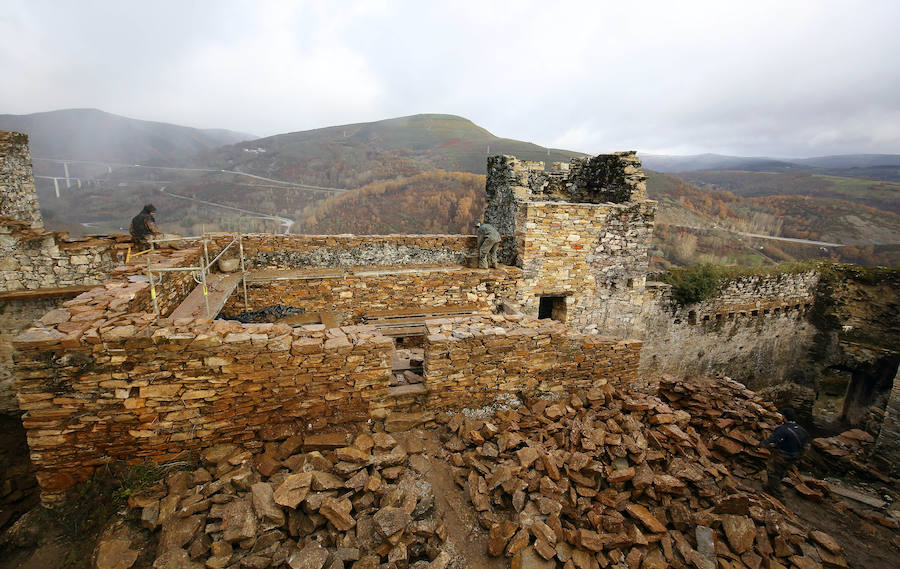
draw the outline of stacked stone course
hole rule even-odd
[[[372,408],[383,406],[389,377],[392,342],[370,327],[353,327],[329,330],[293,329],[285,325],[198,321],[174,322],[164,319],[157,323],[136,321],[102,328],[95,333],[86,333],[76,348],[57,341],[20,338],[18,393],[39,482],[46,494],[63,489],[90,475],[94,468],[108,460],[166,460],[222,442],[242,442],[252,449],[262,445],[267,424],[292,422],[335,423],[366,418]]]
[[[548,319],[537,320],[517,315],[493,315],[489,317],[467,317],[429,323],[425,346],[424,374],[429,389],[428,408],[458,408],[463,401],[466,406],[475,406],[489,403],[502,394],[515,394],[521,392],[560,392],[578,389],[588,389],[612,382],[630,383],[636,379],[639,362],[641,342],[633,340],[624,340],[597,335],[585,336],[570,332],[563,324]]]
[[[372,267],[354,271],[336,271],[329,277],[315,278],[311,275],[279,276],[272,280],[249,281],[248,286],[249,310],[257,310],[277,303],[302,308],[308,312],[335,312],[341,314],[343,324],[358,323],[371,311],[463,305],[480,307],[485,310],[493,310],[500,300],[509,297],[509,291],[515,287],[520,271],[509,266],[489,271],[459,267],[421,267],[409,271],[388,267]],[[227,314],[235,314],[244,311],[243,294],[240,290],[231,297],[223,310]]]
[[[350,235],[288,235],[256,234],[245,237],[243,245],[248,261],[248,267],[254,269],[294,269],[312,267],[330,267],[385,266],[443,264],[458,265],[463,263],[468,255],[473,254],[476,247],[475,235],[370,235],[366,236]]]

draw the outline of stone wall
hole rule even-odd
[[[109,460],[169,460],[217,443],[240,442],[254,448],[267,439],[266,429],[276,423],[338,423],[367,417],[371,409],[381,404],[387,389],[393,343],[372,328],[360,327],[325,331],[293,329],[284,325],[197,321],[178,322],[135,317],[125,323],[102,326],[94,333],[85,333],[76,344],[25,333],[17,342],[18,397],[33,461],[45,499],[90,476],[94,469]]]
[[[570,164],[553,164],[548,172],[540,162],[524,162],[508,156],[491,157],[488,161],[486,222],[495,225],[504,238],[500,251],[501,261],[523,268],[523,275],[514,300],[526,314],[537,315],[541,296],[564,297],[564,320],[578,331],[617,335],[633,334],[642,301],[656,203],[647,200],[644,176],[634,152],[573,160]]]
[[[39,207],[35,187],[27,135],[16,132],[0,131],[0,217],[6,217],[25,222],[29,227],[38,228],[44,227]]]
[[[709,374],[725,374],[756,389],[791,381],[809,385],[813,378],[803,377],[804,363],[808,364],[818,331],[811,319],[819,281],[818,273],[810,271],[802,273],[744,277],[725,282],[711,299],[684,307],[675,301],[667,284],[648,287],[640,325],[643,332],[644,348],[642,352],[641,375],[646,378],[667,374],[686,378]]]
[[[490,317],[469,317],[429,323],[425,346],[424,375],[429,388],[428,401],[429,408],[455,408],[488,404],[501,395],[537,391],[551,392],[598,387],[611,381],[631,383],[637,376],[641,345],[640,341],[619,339],[596,335],[583,336],[569,331],[563,324],[550,320],[537,320],[516,315],[495,315]]]
[[[472,235],[289,235],[254,234],[243,237],[243,244],[249,269],[296,269],[314,267],[345,267],[447,264],[456,265],[463,264],[467,255],[473,255],[476,247],[476,237]]]
[[[876,440],[875,455],[887,466],[887,470],[895,473],[900,472],[900,369],[894,378],[890,395],[885,411],[885,415],[880,432]]]
[[[115,238],[87,238],[71,239],[64,233],[51,232],[31,228],[26,223],[0,217],[0,290],[5,291],[26,289],[31,290],[97,284],[105,282],[111,270],[124,258],[124,250],[120,249]]]
[[[47,312],[55,308],[66,299],[63,298],[9,300],[0,302],[0,414],[12,414],[18,412],[18,408],[13,385],[13,340],[23,330]]]
[[[401,402],[388,395],[394,343],[371,326],[355,326],[325,330],[321,324],[294,328],[285,325],[165,318],[166,314],[185,297],[192,281],[190,272],[171,273],[156,286],[162,319],[151,313],[148,284],[139,265],[114,269],[111,281],[60,305],[16,338],[16,393],[43,496],[48,503],[110,459],[165,461],[225,441],[260,447],[273,429],[299,429],[380,416]],[[632,381],[636,374],[641,343],[570,333],[562,323],[511,316],[486,316],[455,319],[449,329],[430,321],[425,360],[430,403],[439,408],[466,406],[490,401],[499,394],[534,389],[590,388],[610,380]],[[472,280],[472,291],[501,285],[518,272],[514,267],[490,271],[463,269],[448,271],[432,284],[428,272],[405,292],[436,290],[442,299],[457,293],[440,287],[461,284],[456,272]],[[199,249],[154,253],[153,266],[189,267],[198,261]],[[384,302],[400,298],[392,288],[373,293]]]
[[[332,312],[340,314],[340,322],[346,324],[359,323],[365,314],[376,311],[467,305],[476,306],[492,312],[514,287],[521,272],[512,266],[489,270],[458,267],[434,267],[363,269],[329,271],[327,275],[317,276],[321,271],[274,273],[271,278],[259,277],[249,280],[247,290],[250,310],[257,310],[277,303],[302,308],[307,312]],[[243,293],[239,288],[229,300],[222,312],[233,315],[244,311]]]

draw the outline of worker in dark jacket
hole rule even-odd
[[[779,411],[783,416],[785,423],[777,427],[769,437],[760,444],[771,451],[767,466],[767,477],[766,492],[780,499],[782,495],[781,483],[789,468],[802,458],[810,442],[810,437],[806,430],[795,422],[796,416],[793,408],[786,408]]]
[[[148,240],[150,236],[161,234],[156,225],[154,216],[157,209],[151,204],[145,205],[140,213],[132,219],[130,227],[130,232],[133,242],[138,250],[143,250],[149,247]]]

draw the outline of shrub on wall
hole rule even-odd
[[[713,296],[718,288],[722,275],[718,267],[711,265],[694,265],[696,266],[681,267],[672,269],[665,274],[664,281],[673,286],[673,296],[682,305],[700,302]]]
[[[735,266],[726,266],[707,264],[672,268],[659,275],[654,275],[655,278],[672,286],[674,299],[682,305],[691,304],[707,300],[715,295],[721,284],[727,281],[747,277],[764,277],[782,274],[795,274],[815,270],[821,273],[829,268],[829,264],[812,261],[786,263],[757,267]]]

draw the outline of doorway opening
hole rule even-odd
[[[542,296],[539,298],[538,319],[552,319],[561,322],[566,322],[566,304],[564,296]]]

